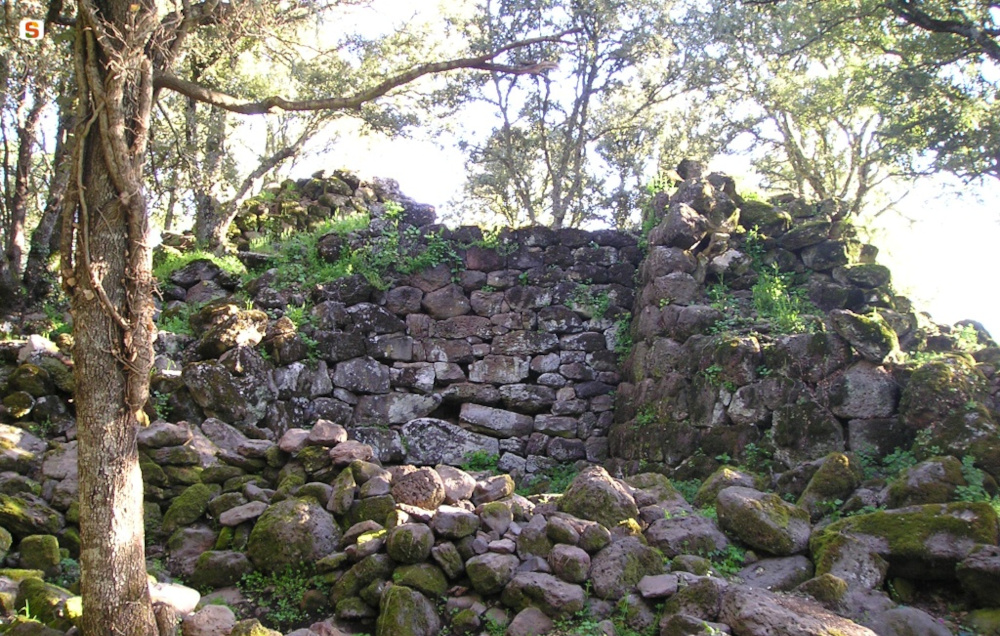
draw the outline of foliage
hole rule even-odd
[[[72,589],[80,580],[80,565],[75,559],[69,558],[63,558],[58,565],[58,573],[50,580],[54,584],[67,589]]]
[[[702,484],[701,480],[695,479],[688,480],[683,480],[673,481],[672,484],[684,498],[689,503],[693,503],[695,499],[696,495]]]
[[[283,572],[265,573],[256,571],[244,575],[239,584],[240,591],[262,611],[262,622],[275,629],[282,631],[288,631],[301,626],[312,617],[302,607],[303,594],[311,590],[318,590],[326,594],[328,585],[321,578],[304,568],[299,569],[288,567]]]
[[[606,289],[597,291],[592,288],[589,280],[586,282],[578,283],[570,297],[570,302],[574,305],[585,309],[596,318],[604,318],[611,305],[611,301],[610,292]]]
[[[203,304],[197,303],[184,303],[175,308],[161,312],[157,325],[158,330],[177,334],[190,335],[194,335],[190,325],[190,316],[202,308]]]
[[[811,309],[804,289],[793,287],[791,281],[791,274],[782,273],[775,267],[759,272],[758,279],[752,289],[754,307],[761,319],[769,321],[778,333],[798,333],[806,330],[806,325],[801,315]]]
[[[219,256],[211,252],[200,250],[194,250],[186,252],[179,252],[164,250],[159,253],[158,261],[153,268],[153,276],[162,283],[167,281],[173,272],[197,260],[209,260],[226,272],[238,275],[243,275],[247,273],[244,265],[233,255]]]
[[[573,464],[559,464],[525,477],[517,492],[523,496],[547,493],[564,493],[580,470]]]
[[[634,345],[632,330],[632,316],[631,312],[623,312],[615,322],[614,327],[614,335],[615,341],[614,346],[614,350],[620,360],[622,360],[630,354]]]
[[[712,562],[714,568],[725,576],[730,577],[734,576],[740,572],[745,565],[746,557],[746,549],[731,543],[724,549],[711,551],[706,557]]]
[[[487,471],[494,475],[498,472],[498,461],[499,457],[484,450],[477,450],[466,453],[459,467],[466,471]]]
[[[170,398],[170,394],[156,391],[150,391],[150,400],[156,413],[158,419],[167,421],[172,411],[172,407],[169,402]]]

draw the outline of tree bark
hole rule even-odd
[[[79,88],[78,144],[73,159],[73,196],[68,198],[63,223],[62,270],[65,288],[72,299],[80,491],[82,630],[84,636],[157,636],[145,569],[142,480],[135,437],[147,396],[153,337],[151,261],[148,218],[141,182],[152,100],[152,66],[145,49],[156,20],[155,3],[146,0],[139,4],[124,0],[80,0],[75,58]]]

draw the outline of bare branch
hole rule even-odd
[[[279,96],[273,96],[260,101],[251,102],[180,78],[170,73],[159,74],[153,82],[157,89],[165,88],[182,94],[192,99],[213,105],[238,114],[262,114],[280,111],[356,110],[364,104],[379,98],[399,87],[427,75],[461,69],[470,69],[514,75],[539,74],[556,67],[556,62],[542,61],[516,65],[501,64],[491,61],[506,52],[531,45],[546,42],[558,42],[569,31],[555,35],[522,40],[480,56],[424,64],[390,77],[378,84],[348,97],[338,97],[304,100],[288,100]]]

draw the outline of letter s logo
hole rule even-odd
[[[21,20],[19,32],[20,38],[28,40],[41,40],[44,36],[44,21],[39,19],[27,18]]]

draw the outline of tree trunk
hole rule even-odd
[[[142,479],[138,461],[136,437],[148,391],[153,339],[151,260],[148,219],[141,182],[152,100],[152,66],[144,47],[156,21],[156,5],[149,0],[79,0],[76,58],[80,91],[80,114],[76,135],[79,142],[72,161],[74,188],[63,223],[62,272],[74,315],[74,348],[80,489],[82,629],[84,636],[157,636],[145,569]],[[124,40],[114,34],[129,33]]]

